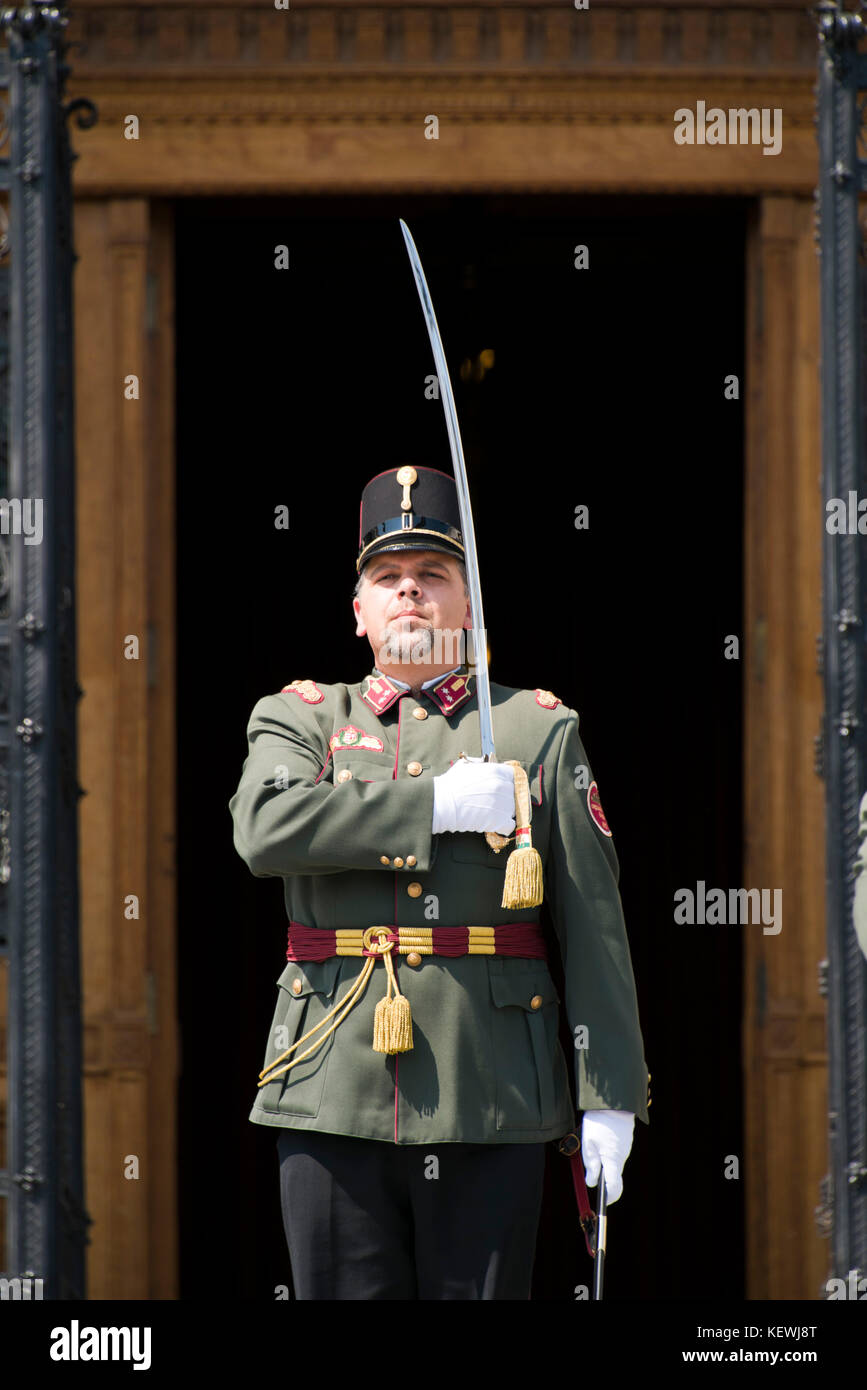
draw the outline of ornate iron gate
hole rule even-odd
[[[822,439],[822,494],[825,510],[823,570],[823,666],[825,705],[821,763],[826,781],[827,939],[826,989],[828,1010],[830,1172],[825,1184],[832,1231],[832,1275],[854,1291],[867,1269],[867,967],[853,919],[858,859],[859,804],[867,788],[867,731],[865,727],[865,597],[867,593],[867,502],[861,533],[858,501],[867,498],[864,450],[867,379],[864,357],[865,276],[863,239],[859,225],[859,192],[867,190],[867,162],[858,155],[863,113],[857,96],[867,88],[867,55],[857,50],[867,31],[863,18],[828,0],[815,8],[819,26],[818,114],[819,155],[818,232],[821,267]]]
[[[37,4],[0,10],[0,103],[3,107],[0,195],[4,204],[0,272],[0,519],[0,953],[6,957],[8,1042],[6,1051],[7,1101],[5,1153],[0,1147],[0,1293],[4,1297],[84,1298],[87,1217],[83,1203],[78,892],[76,673],[74,582],[75,543],[72,336],[71,155],[66,121],[74,109],[81,127],[93,125],[97,114],[89,101],[64,102],[67,6]]]

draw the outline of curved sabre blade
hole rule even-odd
[[[414,241],[403,219],[399,219],[423,311],[435,362],[447,427],[460,512],[471,613],[481,731],[481,746],[484,760],[496,761],[492,724],[486,638],[472,513],[463,452],[453,393],[438,326],[426,280]]]

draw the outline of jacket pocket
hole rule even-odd
[[[527,960],[502,962],[505,968],[500,970],[498,961],[488,961],[493,1012],[492,1033],[496,1082],[496,1122],[498,1130],[545,1129],[555,1121],[558,1103],[555,1079],[562,1080],[562,1053],[558,1039],[559,997],[547,967],[541,962]]]
[[[479,866],[487,865],[503,872],[509,853],[515,848],[514,831],[509,843],[499,852],[493,850],[488,844],[484,833],[468,832],[448,833],[445,837],[450,846],[451,857],[456,862],[473,864]],[[521,761],[520,765],[528,774],[531,802],[531,832],[533,812],[542,805],[543,793],[542,789],[543,765]]]
[[[332,755],[333,769],[333,779],[336,790],[348,780],[378,781],[393,779],[394,765],[394,755],[387,751],[348,749],[341,748],[334,751]],[[348,771],[352,777],[344,776]]]
[[[264,1066],[268,1066],[321,1021],[334,1005],[343,957],[332,957],[321,962],[289,962],[277,981],[279,993],[268,1041]],[[261,1108],[272,1113],[315,1117],[320,1107],[328,1059],[333,1042],[332,1034],[306,1058],[261,1088]],[[276,1071],[316,1045],[330,1023],[277,1064]]]

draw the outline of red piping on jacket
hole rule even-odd
[[[394,1097],[394,1142],[398,1143],[398,1058],[399,1054],[395,1054]],[[397,778],[397,773],[399,758],[399,749],[401,729],[402,709],[401,697],[399,694],[397,703],[398,707],[398,718],[395,760],[393,768],[393,780]],[[397,871],[393,873],[394,896],[394,921],[397,922]]]

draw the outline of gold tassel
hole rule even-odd
[[[384,961],[388,975],[387,994],[376,1006],[374,1020],[373,1050],[391,1055],[413,1049],[411,1010],[408,998],[400,994],[390,952],[384,952]],[[391,997],[392,987],[396,997]]]
[[[410,1002],[407,997],[399,994],[391,1000],[391,1046],[390,1051],[394,1053],[403,1052],[413,1049],[412,1026]]]
[[[382,1053],[388,1053],[390,1033],[389,1025],[391,1001],[387,995],[377,1003],[374,1016],[373,1050]]]
[[[507,760],[514,770],[516,813],[516,849],[510,854],[507,864],[501,906],[507,909],[520,909],[539,905],[543,900],[543,869],[541,857],[536,849],[532,847],[530,828],[531,813],[528,775],[517,760]]]

